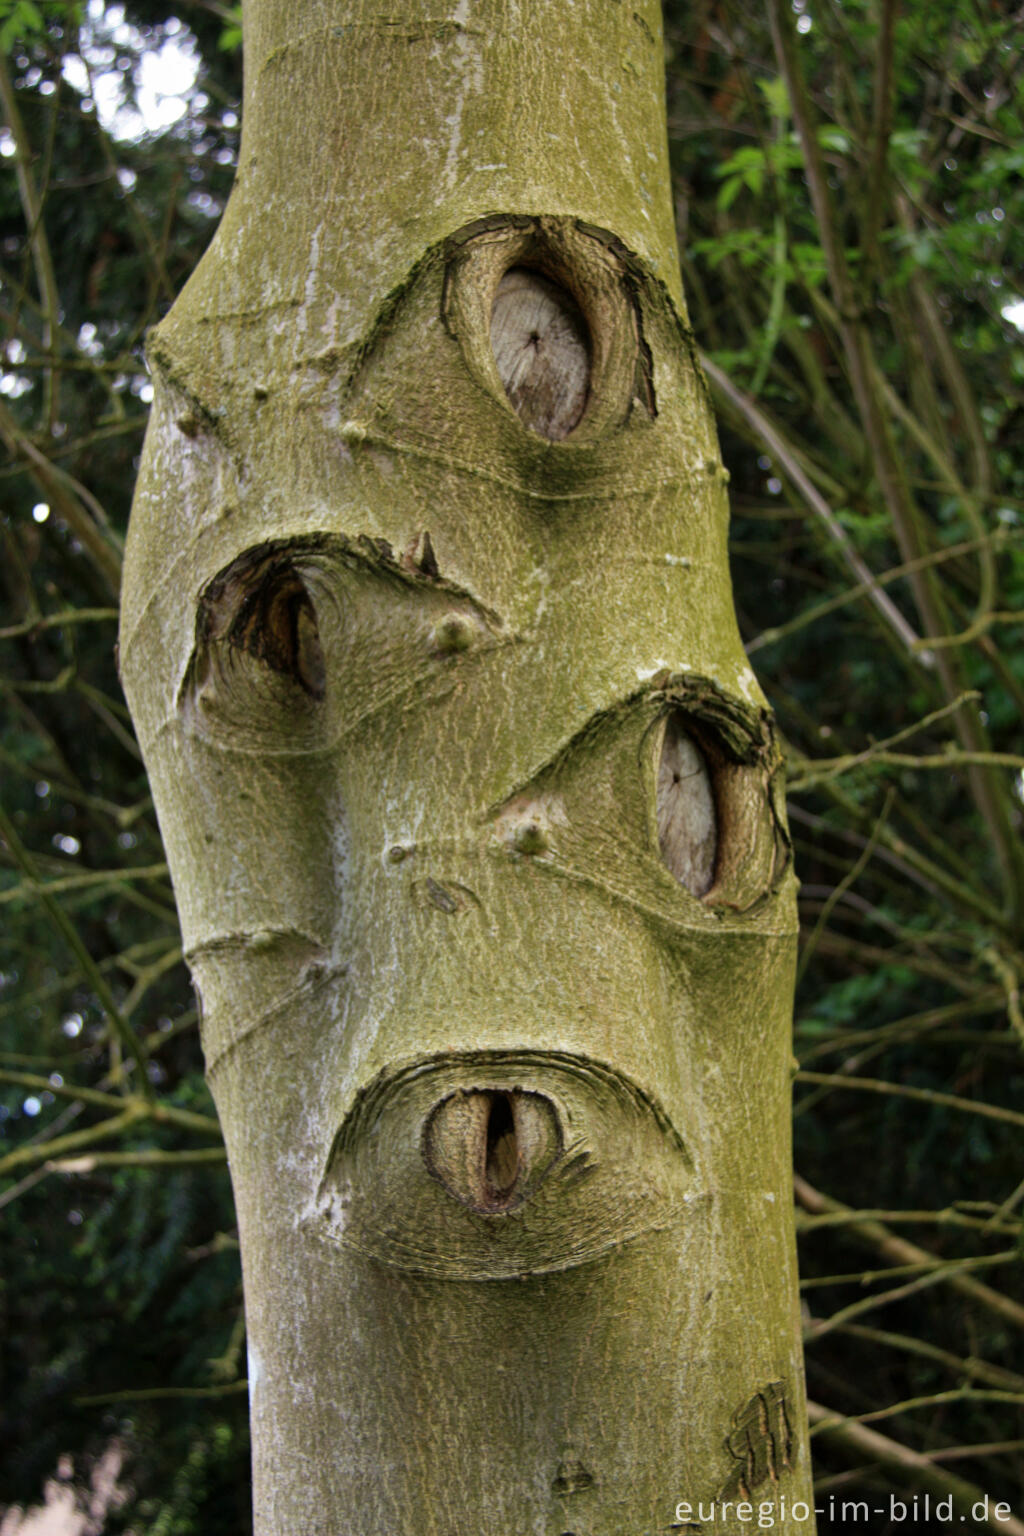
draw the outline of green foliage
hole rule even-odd
[[[232,51],[238,49],[242,42],[242,13],[240,5],[229,9],[225,14],[225,24],[217,46],[223,51]]]
[[[9,53],[17,42],[32,42],[46,33],[48,23],[52,22],[76,25],[81,21],[82,9],[80,0],[40,0],[39,5],[32,0],[0,0],[0,52]]]

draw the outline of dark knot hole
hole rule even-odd
[[[485,1161],[485,1185],[491,1198],[499,1201],[508,1196],[514,1188],[518,1178],[520,1161],[515,1118],[511,1095],[499,1092],[491,1094],[486,1136]]]

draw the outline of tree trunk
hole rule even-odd
[[[683,306],[669,199],[660,14],[653,0],[461,0],[446,7],[248,0],[244,136],[237,185],[210,250],[150,346],[156,390],[129,538],[120,658],[168,849],[237,1200],[250,1348],[256,1530],[260,1536],[643,1536],[672,1529],[747,1530],[738,1502],[772,1506],[777,1530],[808,1533],[809,1472],[797,1321],[788,1123],[794,896],[778,751],[731,612],[725,476]]]

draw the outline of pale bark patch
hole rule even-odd
[[[527,427],[552,440],[564,439],[579,422],[587,402],[590,372],[590,336],[581,310],[567,290],[535,270],[513,266],[499,281],[491,316],[491,342],[499,376],[511,403]]]
[[[673,875],[696,896],[703,896],[714,884],[718,838],[716,808],[708,764],[701,750],[677,718],[672,717],[666,724],[657,778],[657,807],[659,842],[662,858]]]

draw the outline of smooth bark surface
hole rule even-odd
[[[811,1531],[793,1503],[811,1497],[796,1310],[788,1119],[794,892],[772,722],[738,641],[726,564],[726,479],[683,307],[669,202],[658,6],[462,0],[446,9],[248,0],[244,136],[238,182],[214,244],[151,346],[156,392],[128,545],[121,646],[123,675],[153,784],[203,1015],[203,1045],[229,1151],[245,1273],[258,1536],[640,1536],[673,1528],[742,1531],[736,1501],[773,1505],[779,1531]]]

